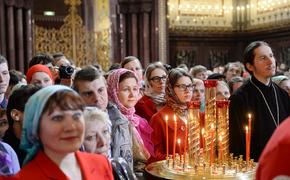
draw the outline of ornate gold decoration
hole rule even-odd
[[[105,32],[98,34],[88,30],[86,28],[83,24],[81,17],[77,13],[77,7],[81,4],[81,0],[64,0],[65,4],[70,6],[69,10],[69,14],[64,18],[64,24],[58,29],[46,29],[39,26],[35,26],[35,52],[37,53],[41,52],[50,53],[63,52],[68,58],[73,60],[76,66],[82,66],[97,63],[97,59],[102,56],[102,62],[98,62],[104,69],[108,69],[109,63],[108,42],[105,47],[97,50],[97,45],[96,40],[99,35],[101,39],[108,38],[109,34],[108,32]]]
[[[290,13],[289,9],[290,5],[290,1],[286,0],[249,0],[245,1],[229,0],[168,0],[167,6],[168,8],[168,19],[170,32],[179,32],[183,33],[200,32],[232,32],[237,30],[240,31],[258,31],[262,29],[273,29],[283,27],[288,27],[290,23]]]

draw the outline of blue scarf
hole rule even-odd
[[[39,129],[39,124],[42,113],[45,106],[50,97],[55,93],[59,91],[73,91],[72,89],[66,86],[58,85],[52,85],[54,86],[49,86],[44,88],[40,90],[30,97],[28,101],[25,106],[24,115],[23,125],[21,139],[20,148],[27,152],[27,154],[24,160],[23,165],[27,164],[28,162],[32,160],[42,146],[38,135]]]

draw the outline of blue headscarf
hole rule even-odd
[[[74,92],[75,91],[66,86],[60,85],[52,85],[54,86],[49,86],[44,88],[40,90],[30,97],[28,101],[25,106],[23,124],[21,139],[20,148],[27,152],[27,154],[24,160],[23,165],[27,164],[28,162],[32,160],[42,146],[38,134],[39,128],[39,124],[40,120],[44,107],[51,96],[55,93],[59,91],[70,91]]]

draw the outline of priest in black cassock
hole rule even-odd
[[[290,115],[290,99],[286,91],[285,91],[271,81],[271,77],[275,74],[276,68],[276,61],[271,48],[266,42],[260,41],[255,41],[248,45],[244,51],[243,62],[247,71],[251,74],[251,78],[247,81],[230,97],[229,116],[230,149],[230,152],[236,156],[241,155],[245,155],[246,143],[245,126],[248,125],[248,114],[250,113],[252,117],[251,140],[251,144],[250,157],[256,161],[258,161],[261,153],[272,134],[279,124]]]

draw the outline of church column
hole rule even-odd
[[[5,12],[4,5],[4,1],[2,0],[0,2],[0,54],[6,57],[6,45],[5,40],[6,36],[5,29],[5,15],[4,10]]]
[[[14,33],[15,35],[14,18],[14,9],[13,4],[14,6],[14,1],[12,0],[8,0],[6,1],[7,5],[7,16],[8,40],[8,54],[7,58],[9,62],[9,65],[11,69],[15,69],[16,68],[15,65],[16,65],[15,60],[16,56],[15,55],[15,38]]]
[[[159,16],[158,23],[158,29],[159,35],[158,33],[159,39],[159,60],[164,63],[169,63],[168,56],[168,37],[167,18],[167,5],[166,0],[158,0],[158,18]]]
[[[18,1],[18,4],[16,4],[16,40],[17,40],[16,47],[16,60],[15,58],[17,69],[23,72],[24,72],[24,41],[23,36],[24,38],[23,31],[23,8],[22,10],[23,4],[23,0],[22,1]]]
[[[156,32],[157,23],[156,22],[156,1],[150,0],[142,0],[138,1],[130,0],[111,0],[111,6],[112,31],[112,39],[116,39],[112,43],[113,51],[114,51],[112,59],[116,62],[120,62],[124,57],[129,55],[133,55],[139,58],[143,66],[147,66],[151,61],[156,61],[157,54],[156,48],[159,48],[156,44],[157,39]],[[116,32],[114,27],[120,27],[119,35],[115,34]]]
[[[143,35],[142,33],[143,39],[143,44],[142,48],[143,46],[142,53],[143,51],[142,56],[143,56],[142,58],[144,62],[144,64],[149,64],[150,62],[150,48],[149,41],[150,43],[149,24],[150,26],[149,21],[149,15],[148,13],[144,13],[143,16],[143,25],[142,23],[143,29]]]
[[[138,56],[138,35],[137,33],[138,29],[137,22],[138,24],[137,18],[137,14],[135,13],[134,12],[131,16],[131,26],[129,30],[129,34],[131,34],[130,38],[129,39],[129,54],[134,56]]]
[[[122,58],[123,59],[127,54],[127,46],[126,39],[127,41],[126,30],[126,17],[123,13],[122,15],[121,13],[120,18],[119,31],[120,35],[120,39],[118,40],[120,44],[120,57],[119,61],[116,62],[120,62]]]
[[[29,62],[32,58],[33,54],[33,40],[32,25],[33,27],[32,20],[32,12],[31,8],[26,8],[24,12],[25,24],[24,29],[25,27],[25,32],[26,34],[24,38],[25,38],[25,69],[29,68],[28,67]]]

